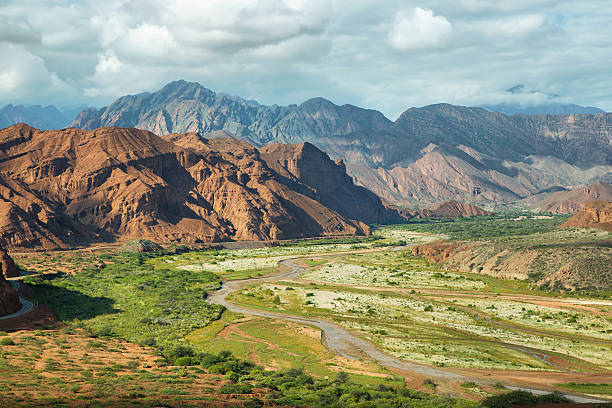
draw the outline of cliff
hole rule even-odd
[[[596,228],[604,229],[608,231],[612,231],[612,202],[598,201],[592,201],[583,205],[582,209],[568,220],[560,227]]]

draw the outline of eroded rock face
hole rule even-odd
[[[422,210],[417,213],[417,217],[423,218],[440,217],[448,217],[452,218],[459,217],[469,217],[476,216],[491,215],[492,213],[476,206],[470,204],[462,203],[452,200],[440,203],[438,203],[426,209]]]
[[[0,246],[0,291],[0,316],[10,314],[16,312],[22,307],[17,294],[8,281],[6,281],[5,276],[13,276],[17,274],[14,262],[6,253],[7,252]]]
[[[2,273],[5,278],[10,278],[19,276],[18,270],[16,265],[12,258],[8,254],[1,246],[0,249],[0,266]]]
[[[289,181],[268,167],[255,148],[248,144],[234,139],[204,139],[193,133],[181,135],[169,134],[163,139],[147,131],[122,128],[104,128],[86,131],[71,128],[59,131],[40,131],[23,124],[0,130],[0,202],[1,226],[0,241],[11,247],[60,248],[119,238],[145,238],[160,242],[210,242],[226,240],[272,240],[324,235],[360,235],[368,232],[368,228],[361,220],[354,220],[303,193],[309,187],[296,181]]]
[[[352,179],[347,175],[345,166],[341,159],[333,161],[323,152],[310,143],[305,142],[300,144],[271,144],[260,149],[261,157],[268,165],[280,175],[307,187],[301,192],[350,218],[363,220],[368,223],[380,223],[402,219],[398,212],[386,207],[378,196],[363,187],[355,185]]]
[[[560,227],[596,228],[600,228],[605,230],[612,231],[612,202],[600,201],[590,201],[592,202],[585,203],[581,210],[570,218],[567,222]]]
[[[607,201],[612,202],[612,185],[601,182],[597,182],[584,187],[569,190],[561,189],[561,191],[545,192],[534,196],[524,200],[521,203],[528,207],[541,212],[549,212],[557,214],[569,214],[578,212],[582,208],[584,204],[590,201]]]

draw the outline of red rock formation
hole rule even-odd
[[[42,131],[20,124],[0,131],[0,214],[6,215],[1,222],[0,242],[12,247],[34,247],[57,248],[119,238],[146,238],[161,242],[176,241],[193,242],[241,239],[254,240],[280,239],[324,235],[356,235],[368,233],[368,228],[363,222],[351,220],[307,195],[269,168],[252,146],[233,139],[203,139],[194,134],[170,135],[163,139],[147,131],[119,128],[102,128],[92,131],[69,129],[58,131]]]
[[[13,273],[12,269],[16,267],[13,261],[6,253],[2,247],[0,247],[0,253],[2,256],[2,261],[0,264],[0,316],[16,312],[20,309],[21,305],[17,294],[10,284],[5,278],[7,271],[5,267],[9,268],[8,275],[12,275]]]
[[[565,190],[539,194],[521,201],[521,204],[540,212],[549,212],[557,214],[568,214],[578,212],[586,202],[599,200],[600,201],[612,201],[612,185],[602,182],[598,182],[587,186],[578,188],[571,190]]]
[[[369,223],[380,223],[392,220],[398,220],[402,218],[397,211],[384,206],[380,198],[365,188],[354,184],[352,179],[347,175],[344,163],[339,159],[335,162],[330,160],[329,156],[310,143],[306,142],[299,144],[271,144],[260,149],[261,157],[274,171],[290,180],[300,183],[308,187],[300,192],[352,219],[359,219]]]
[[[0,248],[0,266],[2,273],[5,278],[10,278],[19,276],[18,270],[16,265],[13,260],[1,246]]]
[[[437,263],[443,263],[453,256],[455,252],[461,245],[457,243],[447,242],[434,242],[432,243],[426,244],[413,247],[412,251],[415,256],[421,256],[425,258],[430,262]]]
[[[491,215],[492,213],[470,204],[461,203],[453,200],[438,203],[426,209],[422,210],[417,213],[417,217],[423,218],[444,217],[469,217],[476,216]]]
[[[562,227],[594,228],[598,228],[610,231],[612,231],[612,202],[598,201],[592,201],[585,204],[582,209],[561,226]]]

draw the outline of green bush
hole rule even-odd
[[[237,384],[229,383],[225,384],[220,387],[220,393],[225,394],[248,394],[252,392],[252,386],[248,383],[242,382],[244,383],[235,383]]]
[[[178,357],[174,362],[174,365],[179,366],[189,366],[196,365],[197,361],[192,357],[186,356],[182,357]]]
[[[520,391],[513,391],[508,393],[495,395],[487,398],[482,402],[482,406],[488,408],[511,408],[516,405],[533,405],[547,403],[565,403],[570,401],[567,398],[560,394],[556,393],[541,395],[535,395],[526,391],[518,390]]]
[[[6,346],[7,345],[13,345],[15,344],[11,337],[3,337],[1,338],[0,339],[0,345]]]

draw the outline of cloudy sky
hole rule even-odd
[[[546,99],[548,94],[563,95],[563,101],[612,110],[612,11],[608,0],[457,0],[405,1],[385,0],[113,0],[98,1],[37,0],[0,0],[0,106],[9,103],[101,106],[122,95],[156,90],[169,81],[180,79],[196,81],[216,91],[238,95],[267,104],[299,103],[313,96],[323,96],[339,104],[348,103],[378,109],[393,119],[406,108],[440,102],[471,105],[514,101],[529,105]],[[512,96],[503,90],[522,83],[530,92]]]

